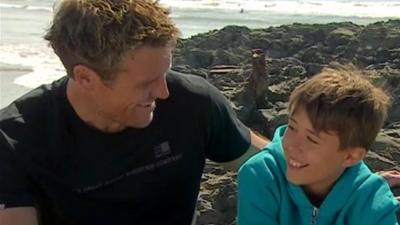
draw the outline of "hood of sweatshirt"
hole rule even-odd
[[[364,194],[366,195],[371,192],[380,191],[385,194],[386,189],[382,190],[375,188],[382,186],[382,182],[385,182],[383,178],[371,172],[364,162],[362,161],[353,166],[346,169],[341,176],[336,182],[318,209],[318,215],[330,217],[331,216],[337,218],[338,214],[354,199],[356,195]],[[284,174],[286,174],[286,159],[283,151],[282,140],[284,134],[287,127],[287,125],[278,128],[275,133],[270,147],[271,153],[277,161],[279,169]],[[302,188],[300,186],[293,184],[287,180],[288,183],[287,190],[291,198],[298,207],[308,211],[316,209],[309,200]],[[387,207],[397,207],[398,203],[391,200],[387,203]],[[385,207],[378,200],[376,207]],[[361,211],[363,206],[359,206]],[[364,193],[360,193],[360,191],[364,191]],[[365,204],[371,204],[369,202]],[[278,145],[274,147],[273,145]]]

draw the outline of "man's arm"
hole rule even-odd
[[[263,148],[270,142],[269,140],[254,133],[255,132],[250,131],[251,142],[250,146],[244,154],[240,157],[232,161],[224,163],[220,163],[225,169],[233,171],[238,171],[241,165],[245,162],[253,155],[257,153]]]
[[[37,214],[35,208],[31,207],[15,207],[17,208],[1,209],[0,210],[0,225],[38,225],[38,223]]]
[[[31,193],[27,176],[19,163],[15,154],[14,146],[12,144],[14,141],[0,128],[0,225],[37,225],[38,223],[37,213],[34,207],[34,203],[33,198],[30,193]]]

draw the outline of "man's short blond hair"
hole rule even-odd
[[[289,114],[291,115],[300,107],[304,108],[313,126],[316,131],[333,132],[338,135],[341,149],[345,149],[351,147],[362,147],[368,150],[374,142],[377,135],[385,122],[390,104],[390,97],[380,88],[376,87],[366,79],[364,74],[353,66],[348,65],[335,68],[336,69],[328,68],[324,70],[296,88],[291,94],[289,102]]]
[[[146,0],[62,0],[56,5],[53,22],[44,38],[48,40],[55,52],[60,58],[70,76],[75,65],[82,64],[89,67],[94,70],[105,80],[112,79],[120,63],[125,55],[138,47],[146,45],[154,47],[163,47],[169,45],[175,45],[177,39],[180,33],[178,29],[169,17],[169,11],[165,8],[159,5],[158,1]]]

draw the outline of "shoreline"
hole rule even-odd
[[[17,65],[13,65],[7,64],[0,62],[0,109],[1,109],[9,105],[13,101],[26,93],[32,89],[13,83],[17,78],[25,75],[33,71],[32,69],[25,67]]]

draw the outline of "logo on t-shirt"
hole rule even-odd
[[[158,145],[153,148],[156,160],[157,159],[161,157],[166,156],[171,154],[171,151],[170,146],[168,142],[162,142],[162,143]]]
[[[91,185],[76,189],[77,193],[84,193],[96,190],[115,183],[129,177],[143,173],[150,172],[155,170],[177,162],[182,159],[183,153],[178,153],[172,154],[172,152],[169,143],[166,141],[153,147],[154,152],[155,156],[155,159],[148,163],[138,167],[135,167],[128,171],[121,174],[117,175],[113,178],[96,183]]]

